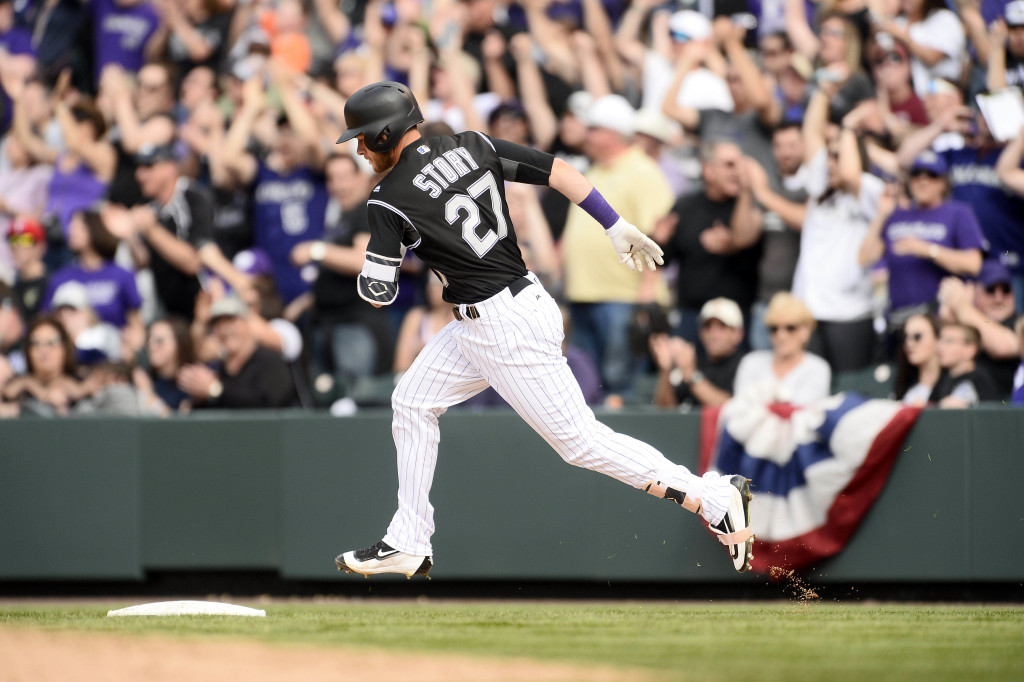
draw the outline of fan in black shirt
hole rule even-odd
[[[999,400],[1001,397],[995,383],[986,371],[976,366],[976,362],[980,341],[979,334],[976,328],[958,323],[945,323],[941,328],[938,344],[939,361],[943,371],[928,401],[945,408],[958,408],[971,406],[981,402]]]
[[[297,404],[296,388],[289,367],[278,354],[259,346],[247,319],[249,313],[246,305],[238,297],[230,296],[219,300],[212,306],[210,324],[213,335],[223,348],[223,361],[217,372],[204,365],[194,364],[183,367],[178,373],[178,385],[192,397],[197,407],[226,408],[280,408]]]

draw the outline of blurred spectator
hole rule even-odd
[[[615,38],[615,46],[627,64],[642,73],[642,108],[662,109],[666,104],[693,110],[712,109],[732,111],[733,102],[723,78],[725,66],[720,55],[712,46],[712,27],[707,17],[693,10],[683,10],[670,14],[660,9],[660,0],[640,0],[631,4],[619,25]],[[641,30],[650,12],[650,45],[640,39]],[[674,93],[672,100],[667,99],[670,91]],[[666,108],[666,113],[679,118]]]
[[[103,139],[106,127],[100,112],[85,100],[69,106],[66,96],[68,92],[68,74],[64,73],[54,92],[54,109],[66,150],[60,151],[52,146],[32,127],[23,101],[19,100],[15,108],[14,133],[27,151],[36,161],[53,165],[54,169],[49,183],[45,217],[49,241],[48,266],[62,266],[70,256],[65,242],[72,215],[77,211],[87,209],[103,198],[116,169],[116,156],[114,148]]]
[[[816,60],[820,67],[814,74],[815,85],[819,88],[826,87],[830,90],[829,115],[830,122],[838,122],[864,100],[873,97],[873,88],[870,80],[862,68],[864,43],[867,32],[866,17],[866,3],[855,1],[842,8],[837,4],[823,11],[817,31],[811,29],[806,16],[806,3],[802,0],[786,0],[786,24],[788,34],[797,52],[812,61]]]
[[[356,293],[356,281],[364,261],[364,255],[369,236],[365,202],[370,192],[370,179],[352,156],[336,154],[327,158],[325,169],[328,194],[324,241],[303,241],[292,247],[291,258],[296,267],[304,268],[312,263],[319,267],[313,287],[312,314],[309,321],[312,333],[312,376],[318,376],[325,371],[336,379],[350,385],[353,380],[390,370],[393,333],[386,310],[367,305]]]
[[[255,77],[247,81],[242,109],[231,125],[224,143],[223,162],[240,186],[251,186],[254,199],[252,225],[254,246],[260,247],[271,257],[274,277],[278,290],[286,304],[308,292],[316,275],[316,265],[310,264],[298,269],[289,259],[293,247],[302,241],[319,240],[323,237],[327,192],[322,173],[324,154],[319,146],[315,123],[305,106],[299,99],[290,76],[279,68],[271,69],[287,113],[278,117],[275,137],[266,159],[259,159],[246,150],[256,119],[263,113],[264,97],[262,77]]]
[[[17,99],[24,113],[29,127],[32,131],[37,132],[49,147],[62,151],[66,149],[60,124],[55,117],[55,104],[52,85],[37,79],[29,79],[23,86]],[[7,116],[13,116],[13,105],[7,109]],[[58,77],[57,86],[63,85],[63,80]],[[0,159],[0,167],[6,167],[5,163]],[[14,139],[13,135],[6,139]],[[30,155],[31,151],[27,150]]]
[[[130,207],[146,202],[147,197],[143,194],[136,176],[137,167],[136,156],[144,146],[155,146],[172,144],[175,134],[175,122],[173,116],[175,88],[170,70],[164,63],[149,63],[138,71],[137,82],[133,82],[132,76],[116,65],[108,67],[103,74],[99,101],[109,107],[112,126],[108,137],[117,152],[117,169],[106,197],[112,202]]]
[[[909,171],[909,192],[912,205],[906,208],[896,208],[895,189],[889,188],[878,202],[877,215],[861,247],[859,259],[862,265],[870,266],[881,259],[887,268],[889,280],[890,330],[894,333],[909,315],[935,308],[940,281],[947,275],[976,276],[981,267],[985,241],[973,212],[967,204],[947,200],[948,188],[946,160],[931,151],[925,151],[912,165]]]
[[[187,323],[180,318],[170,317],[156,320],[149,327],[146,343],[146,367],[134,367],[132,374],[133,381],[139,393],[143,410],[165,415],[175,412],[188,412],[191,406],[189,395],[178,386],[176,376],[179,369],[196,361],[195,354]]]
[[[182,79],[178,99],[175,105],[175,119],[179,126],[179,134],[184,124],[191,120],[198,108],[206,105],[215,105],[219,95],[219,89],[216,72],[210,67],[200,65],[194,67],[185,73]],[[223,119],[221,115],[220,122],[223,128]]]
[[[1008,86],[1024,87],[1024,0],[1014,0],[1005,4],[1003,20],[994,22],[991,28],[991,42],[989,59],[996,72],[1002,74],[1002,82],[989,82],[988,87],[993,90]]]
[[[743,357],[737,370],[733,393],[738,394],[747,390],[759,390],[770,396],[772,400],[799,406],[810,404],[829,395],[831,386],[831,372],[827,362],[806,350],[815,326],[815,321],[810,311],[799,298],[787,292],[780,292],[770,300],[765,317],[772,339],[773,351],[752,351]]]
[[[269,257],[257,250],[240,252],[236,257],[235,263],[240,271],[252,275],[252,286],[240,294],[241,298],[249,307],[248,319],[254,335],[260,345],[277,353],[288,363],[294,363],[302,354],[304,344],[302,334],[292,320],[297,313],[284,306],[271,274]],[[258,271],[246,269],[239,265],[250,253],[258,253],[261,264]]]
[[[955,13],[947,8],[946,0],[903,0],[900,4],[901,14],[896,17],[879,17],[878,28],[906,46],[910,53],[914,89],[920,95],[926,92],[929,80],[940,77],[957,83],[961,78],[966,47],[966,37],[963,26]]]
[[[464,50],[479,62],[483,63],[485,59],[485,44],[488,40],[492,40],[491,36],[497,36],[507,41],[513,35],[513,30],[509,25],[507,14],[498,0],[472,0],[464,3],[465,11],[463,26],[464,35],[462,42]],[[495,91],[494,86],[490,83],[486,69],[480,87],[481,92]]]
[[[1013,273],[1018,309],[1024,300],[1024,232],[1020,228],[1020,216],[1024,214],[1024,198],[1007,191],[1000,181],[996,169],[1003,147],[993,139],[984,117],[969,108],[961,106],[946,109],[929,125],[907,137],[897,151],[900,167],[909,168],[920,153],[931,146],[948,166],[952,199],[968,204],[974,212],[988,242],[987,252],[999,255],[1000,260]],[[940,149],[933,145],[946,132],[959,133],[963,138],[963,146]]]
[[[1023,359],[1014,376],[1013,388],[1013,392],[1011,396],[1011,403],[1015,406],[1024,406],[1024,361]],[[1015,332],[1017,334],[1021,357],[1024,358],[1024,315],[1017,319],[1015,326]]]
[[[442,300],[443,286],[436,277],[430,277],[427,286],[427,304],[410,309],[403,320],[398,336],[394,357],[393,372],[402,373],[409,369],[418,354],[430,339],[455,319],[451,305]]]
[[[675,196],[680,196],[687,190],[690,183],[680,163],[670,151],[682,134],[678,125],[657,109],[642,109],[636,113],[634,142],[656,162],[668,181]]]
[[[88,289],[81,281],[69,280],[60,285],[54,292],[50,303],[54,316],[62,325],[72,339],[76,352],[76,364],[81,367],[90,366],[121,359],[122,344],[120,331],[111,324],[102,321],[90,304]]]
[[[804,117],[810,93],[810,85],[813,79],[814,71],[812,64],[807,58],[800,54],[793,53],[786,68],[782,72],[778,79],[778,84],[774,94],[781,108],[781,122],[801,123]]]
[[[489,113],[500,104],[500,95],[478,91],[481,75],[481,65],[461,49],[461,45],[453,37],[439,45],[436,60],[431,64],[430,54],[425,37],[419,29],[402,29],[409,34],[409,50],[413,52],[414,58],[409,71],[409,85],[414,90],[427,90],[430,96],[424,99],[423,115],[427,121],[441,121],[448,124],[456,133],[468,130],[488,130],[486,122]],[[515,112],[506,107],[498,114]],[[426,71],[423,65],[430,65]]]
[[[571,344],[587,352],[598,366],[607,393],[618,393],[629,389],[633,371],[629,342],[629,327],[635,304],[653,302],[657,299],[660,274],[648,270],[642,273],[623,268],[613,250],[609,250],[603,234],[582,210],[571,208],[561,242],[565,271],[566,297],[569,301],[574,330]],[[672,198],[671,189],[656,163],[632,143],[635,112],[625,99],[617,95],[606,95],[593,103],[587,113],[588,128],[585,149],[595,163],[585,175],[624,218],[645,233],[651,233],[656,219],[668,211]]]
[[[0,0],[0,58],[6,62],[4,68],[8,76],[23,81],[33,74],[36,69],[36,50],[32,43],[32,35],[28,30],[21,26],[16,25],[14,4],[12,0]]]
[[[560,257],[556,249],[550,227],[544,214],[542,205],[533,186],[521,183],[507,183],[505,191],[509,207],[509,212],[526,267],[537,276],[548,291],[560,295],[563,289],[563,283]]]
[[[148,0],[89,0],[89,9],[92,15],[93,31],[93,52],[94,78],[97,85],[106,66],[114,64],[131,73],[135,73],[148,61],[156,58],[162,46],[162,37],[159,32],[161,22],[159,14]]]
[[[529,127],[526,113],[521,103],[514,99],[500,102],[490,113],[488,117],[488,130],[492,136],[526,146],[531,144]]]
[[[252,246],[253,239],[251,222],[252,196],[247,187],[238,186],[224,162],[225,117],[219,106],[213,101],[202,98],[189,113],[188,119],[180,128],[182,139],[189,147],[194,155],[192,167],[197,169],[198,179],[212,185],[214,204],[213,239],[227,258],[232,259],[240,252]],[[185,83],[191,78],[191,73]]]
[[[309,40],[305,34],[307,20],[305,4],[299,0],[279,0],[274,6],[263,11],[259,19],[261,27],[270,39],[271,55],[294,73],[306,73],[312,64],[312,50]]]
[[[805,152],[808,173],[807,190],[810,200],[801,232],[800,253],[794,277],[793,293],[805,303],[818,323],[811,349],[821,355],[836,373],[862,369],[872,361],[875,345],[873,291],[867,268],[858,262],[858,254],[885,186],[882,180],[866,171],[866,153],[854,130],[855,120],[866,109],[858,108],[845,117],[841,128],[828,123],[826,111],[838,85],[825,84],[812,96],[804,123]]]
[[[83,384],[88,394],[73,407],[73,415],[122,416],[136,416],[140,414],[140,398],[132,381],[131,366],[124,362],[105,362],[92,366]]]
[[[891,140],[897,144],[912,131],[929,123],[929,118],[923,102],[914,89],[911,77],[910,56],[906,46],[885,33],[878,33],[869,53],[871,73],[875,83],[881,121]]]
[[[947,322],[941,326],[938,344],[939,361],[943,372],[929,399],[930,403],[936,403],[943,408],[960,408],[972,406],[984,401],[994,401],[1002,399],[992,379],[986,371],[976,366],[976,357],[979,349],[980,341],[977,329],[968,325]]]
[[[996,165],[996,169],[999,179],[1007,189],[1020,196],[1024,196],[1024,167],[1022,167],[1022,158],[1024,158],[1024,127],[1022,127],[1017,136],[1004,147]],[[1024,6],[1024,0],[1021,1]]]
[[[744,191],[748,188],[757,204],[764,212],[762,222],[761,249],[756,300],[752,308],[749,339],[752,349],[767,350],[772,346],[763,319],[768,302],[775,293],[791,290],[800,250],[800,233],[806,216],[808,196],[806,187],[808,175],[805,159],[805,145],[800,123],[784,122],[775,128],[772,135],[772,148],[778,175],[774,183],[757,161],[746,159]]]
[[[998,158],[996,165],[997,176],[1004,188],[1019,198],[1024,197],[1024,126],[1017,136],[1006,145]],[[1015,291],[1015,307],[1019,310],[1024,310],[1024,272],[1020,272],[1024,267],[1019,264],[1014,270],[1013,282]],[[1024,37],[1024,25],[1019,32]],[[1011,265],[1010,259],[1004,264]],[[1022,12],[1024,12],[1024,2],[1022,2]],[[1018,202],[1022,208],[1024,203]],[[1016,258],[1022,257],[1018,253]]]
[[[715,41],[728,61],[726,78],[733,107],[727,110],[720,108],[703,108],[678,104],[678,91],[697,59],[707,60],[711,54],[721,59],[706,43],[696,42],[686,50],[684,57],[677,62],[675,76],[666,93],[662,108],[670,116],[678,121],[687,129],[697,132],[704,144],[720,140],[731,141],[739,145],[744,154],[757,160],[772,177],[776,174],[774,159],[771,150],[770,131],[781,118],[781,108],[772,95],[769,82],[748,54],[743,43],[744,30],[725,17],[718,17],[713,26]]]
[[[240,298],[228,296],[214,303],[210,311],[210,323],[213,335],[223,350],[222,361],[216,371],[202,364],[188,364],[178,371],[178,386],[192,397],[196,407],[231,408],[278,408],[292,406],[297,402],[296,390],[291,373],[283,359],[275,353],[259,345],[248,320],[249,308]]]
[[[76,377],[75,349],[70,336],[55,318],[40,315],[31,322],[27,336],[27,372],[9,379],[1,390],[4,400],[17,403],[21,415],[42,416],[62,416],[68,414],[71,406],[86,394],[85,388]]]
[[[226,50],[233,13],[225,10],[226,5],[219,0],[156,0],[155,5],[167,30],[160,35],[166,39],[166,54],[179,74],[185,74],[199,66],[216,68],[221,64]]]
[[[245,290],[249,285],[248,279],[235,269],[212,240],[213,203],[207,192],[193,182],[181,176],[176,149],[173,145],[151,146],[146,144],[137,156],[137,175],[142,193],[154,202],[150,205],[143,205],[128,209],[110,206],[104,211],[104,220],[108,229],[118,237],[128,242],[137,267],[149,267],[153,272],[157,297],[164,311],[191,320],[194,314],[195,299],[200,289],[199,277],[204,266],[221,277],[237,290]]]
[[[42,307],[49,277],[43,258],[46,250],[46,237],[42,226],[37,219],[27,216],[18,216],[11,223],[7,231],[7,242],[12,254],[15,271],[13,286],[16,304],[24,320],[33,319]]]
[[[47,190],[53,171],[52,165],[36,161],[16,135],[7,135],[0,144],[0,222],[0,233],[6,234],[15,216],[20,215],[37,219],[43,215],[47,201]]]
[[[791,68],[794,51],[788,36],[784,31],[777,31],[764,33],[764,24],[758,26],[761,36],[758,43],[758,52],[761,67],[766,75],[771,77],[778,86],[786,71]]]
[[[25,319],[18,308],[15,291],[0,281],[0,357],[4,363],[4,371],[16,374],[24,372],[26,368],[24,343],[26,330]],[[4,383],[0,383],[1,389]]]
[[[1014,328],[1015,312],[1010,272],[995,259],[989,258],[983,264],[976,282],[968,285],[958,278],[948,277],[943,280],[939,289],[940,313],[942,319],[968,325],[978,330],[980,338],[980,347],[976,360],[978,367],[984,369],[994,381],[1002,396],[1011,394],[1013,377],[1018,364],[1019,350]]]
[[[897,370],[894,387],[896,399],[908,405],[925,406],[939,379],[941,371],[937,348],[939,332],[939,323],[935,316],[926,314],[913,314],[904,321],[899,336],[901,342],[897,352]]]
[[[31,27],[31,36],[34,49],[36,53],[39,75],[49,82],[62,70],[81,58],[79,54],[82,45],[91,40],[88,34],[90,27],[85,14],[90,10],[81,0],[46,0],[31,2],[16,2],[25,26]],[[91,75],[82,74],[82,78],[91,80]]]
[[[79,282],[85,285],[89,306],[101,320],[119,329],[135,327],[137,333],[142,333],[142,323],[139,312],[142,302],[136,286],[134,274],[114,262],[119,241],[106,227],[100,214],[93,211],[81,211],[75,213],[71,220],[68,241],[69,247],[76,257],[76,261],[53,273],[50,277],[43,308],[48,310],[56,307],[53,302],[56,290],[66,282]]]
[[[659,370],[659,379],[654,398],[655,404],[662,407],[693,406],[719,406],[731,397],[738,367],[744,354],[740,349],[743,338],[743,314],[735,302],[725,298],[716,298],[707,302],[700,311],[700,341],[706,353],[698,357],[694,346],[683,339],[662,334],[651,335],[650,346]]]
[[[757,240],[760,215],[754,208],[752,197],[741,192],[740,176],[743,157],[739,147],[731,142],[720,141],[706,144],[701,149],[703,185],[702,191],[679,198],[666,218],[660,222],[655,238],[664,247],[666,262],[678,262],[679,271],[676,281],[676,304],[682,317],[675,333],[691,343],[698,343],[699,311],[706,302],[717,297],[725,297],[735,302],[748,314],[756,293],[759,250],[751,245]],[[747,224],[746,230],[737,229],[741,223]]]

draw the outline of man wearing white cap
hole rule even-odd
[[[616,48],[625,60],[642,71],[643,108],[660,109],[672,77],[673,69],[689,43],[704,43],[710,47],[712,32],[711,22],[701,13],[691,10],[682,10],[670,14],[659,9],[654,11],[650,19],[651,49],[639,38],[642,26],[649,13],[658,2],[633,2],[624,14],[615,38]],[[679,105],[701,109],[733,110],[733,100],[725,81],[702,64],[695,64],[695,68],[689,72],[679,92],[678,101]]]
[[[651,351],[659,367],[659,379],[654,398],[656,404],[663,407],[675,407],[679,405],[712,407],[724,404],[731,396],[736,373],[744,353],[740,348],[744,334],[743,316],[739,306],[730,299],[720,297],[708,301],[701,309],[699,317],[701,326],[699,336],[706,353],[698,359],[695,347],[681,338],[662,334],[652,336],[650,340]]]
[[[660,278],[654,271],[635,272],[621,267],[616,256],[592,229],[589,217],[577,207],[571,207],[561,241],[565,273],[565,293],[569,301],[574,328],[572,344],[591,354],[597,364],[607,393],[616,394],[629,389],[633,367],[628,331],[635,304],[652,302],[658,298]],[[650,234],[657,219],[667,213],[673,202],[673,192],[658,165],[633,143],[635,111],[625,99],[617,95],[606,95],[595,100],[585,115],[588,128],[584,149],[594,163],[585,176],[619,211],[621,216],[646,234]]]
[[[690,182],[679,159],[667,150],[683,135],[680,126],[657,109],[641,109],[636,113],[634,142],[657,163],[669,182],[675,197],[685,193]]]

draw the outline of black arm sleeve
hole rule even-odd
[[[503,170],[506,180],[528,184],[541,185],[547,185],[555,156],[524,146],[496,138],[489,138],[502,163]]]

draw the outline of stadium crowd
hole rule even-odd
[[[1024,119],[1024,0],[423,0],[0,0],[0,278],[0,415],[167,414],[201,408],[329,406],[343,412],[407,368],[428,339],[454,317],[437,281],[410,252],[404,260],[397,303],[378,310],[357,297],[355,282],[369,238],[365,203],[378,178],[351,145],[340,145],[346,98],[362,86],[385,78],[408,84],[423,107],[423,136],[477,130],[552,153],[581,169],[617,210],[665,248],[666,268],[637,274],[622,266],[595,222],[557,193],[522,184],[505,188],[524,259],[564,305],[567,359],[591,404],[653,403],[670,408],[720,404],[749,385],[771,383],[779,400],[805,405],[867,375],[905,403],[963,407],[985,401],[1024,402]],[[469,401],[475,406],[501,403],[490,390]]]

